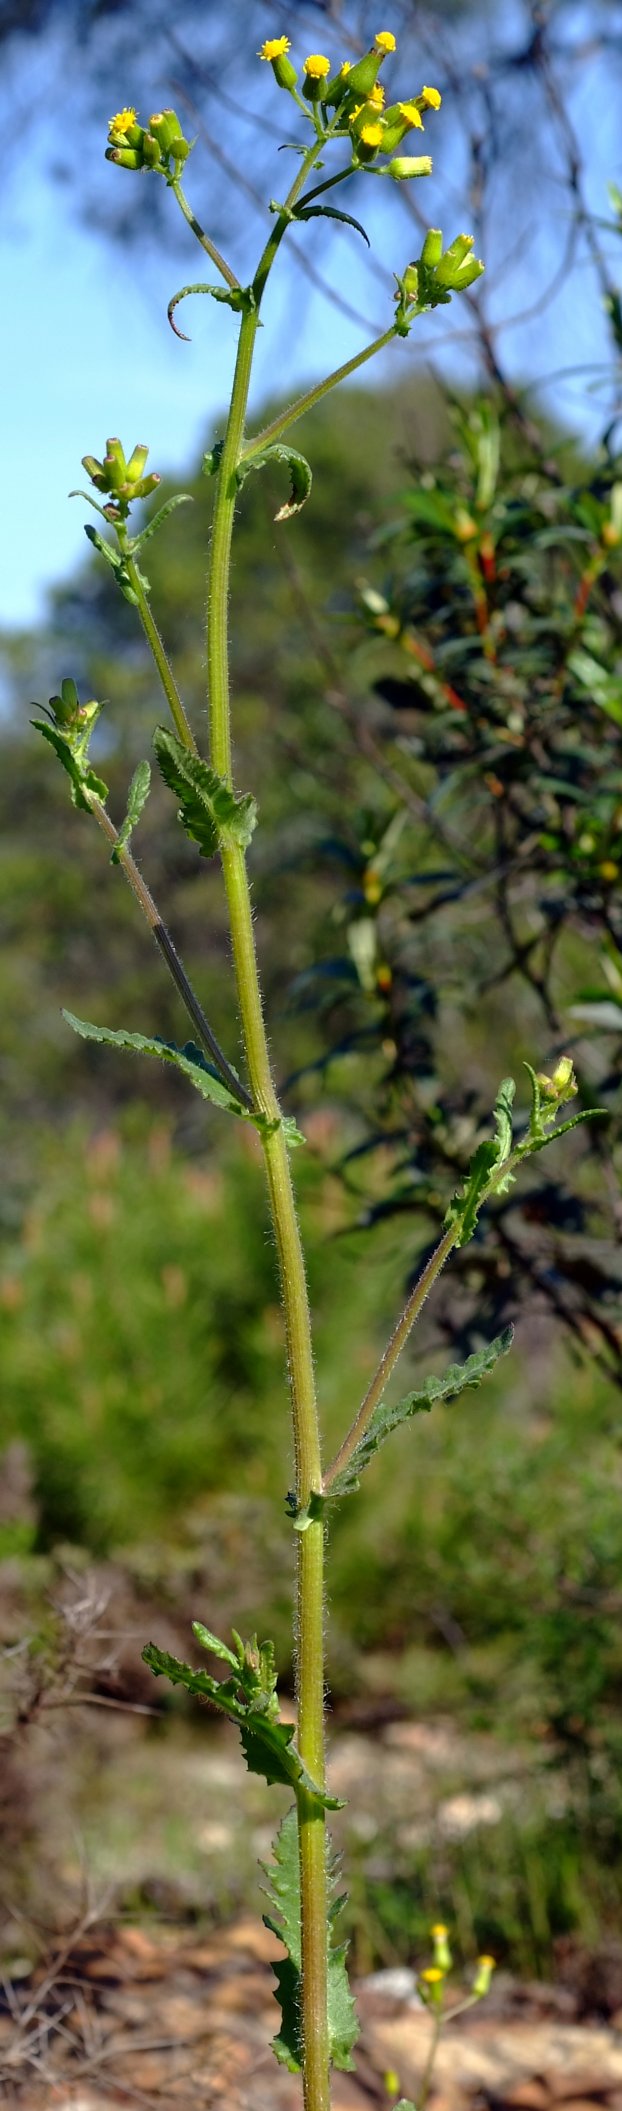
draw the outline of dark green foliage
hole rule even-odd
[[[282,2015],[280,2031],[273,2041],[273,2049],[279,2061],[294,2072],[302,2070],[302,2060],[300,1980],[301,1976],[300,1882],[296,1811],[294,1806],[282,1822],[274,1843],[274,1862],[265,1872],[270,1882],[269,1897],[272,1911],[264,1916],[265,1923],[284,1945],[288,1953],[285,1960],[273,1965]],[[328,2016],[331,2065],[339,2069],[353,2069],[352,2053],[359,2031],[355,2006],[349,1987],[346,1966],[347,1945],[336,1945],[331,1939],[328,1955]],[[331,1934],[335,1918],[345,1902],[343,1896],[335,1897],[339,1873],[338,1865],[331,1860],[329,1866],[329,1919]]]
[[[166,1676],[173,1685],[181,1685],[191,1694],[209,1700],[239,1727],[243,1752],[249,1771],[260,1775],[270,1784],[289,1785],[296,1790],[304,1789],[305,1794],[317,1808],[340,1808],[340,1799],[332,1798],[314,1783],[293,1746],[294,1727],[275,1718],[271,1694],[266,1693],[265,1676],[266,1657],[264,1644],[264,1662],[255,1675],[247,1664],[243,1645],[241,1655],[227,1659],[235,1666],[230,1678],[219,1682],[149,1642],[141,1653],[156,1677]],[[199,1640],[209,1632],[198,1627]],[[222,1656],[224,1647],[220,1644],[217,1653]],[[211,1647],[211,1639],[203,1645]]]
[[[249,845],[256,823],[257,815],[256,803],[251,794],[237,798],[203,759],[184,748],[173,732],[158,726],[154,735],[154,746],[162,776],[179,801],[179,818],[187,834],[198,843],[201,855],[207,858],[215,857],[221,844],[236,843],[244,849]]]
[[[379,1447],[394,1430],[418,1413],[427,1412],[439,1401],[453,1401],[469,1388],[476,1388],[512,1345],[513,1329],[509,1328],[486,1348],[473,1354],[463,1366],[453,1366],[441,1377],[430,1376],[422,1386],[393,1405],[380,1401],[365,1432],[347,1464],[331,1484],[328,1493],[330,1499],[340,1497],[358,1488],[362,1471]]]

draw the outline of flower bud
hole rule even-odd
[[[115,165],[133,169],[141,169],[144,165],[143,152],[137,148],[120,147],[107,147],[105,151],[105,158]]]
[[[477,1999],[481,1999],[488,1993],[494,1971],[496,1967],[496,1960],[488,1955],[483,1955],[478,1960],[476,1973],[472,1988],[473,1996]]]
[[[351,67],[347,77],[347,92],[358,98],[366,98],[375,84],[384,55],[383,51],[372,49],[359,61]]]
[[[429,229],[424,242],[421,254],[421,263],[427,267],[435,269],[441,260],[442,252],[442,231],[437,229]]]
[[[432,171],[432,161],[430,156],[422,156],[420,157],[396,157],[389,165],[387,173],[397,181],[408,180],[416,177],[430,175]]]
[[[323,96],[323,100],[327,107],[339,107],[344,98],[349,92],[352,69],[350,61],[344,61],[339,72],[335,77]]]
[[[138,483],[143,473],[149,450],[147,445],[136,444],[126,466],[126,478],[131,483]]]
[[[423,1969],[419,1975],[419,1991],[426,2004],[437,2009],[441,2007],[443,1998],[443,1989],[445,1974],[442,1968],[436,1964]]]
[[[183,134],[181,125],[174,110],[168,109],[154,114],[149,119],[149,134],[154,137],[163,153],[168,153],[174,142],[183,139]]]
[[[435,1966],[445,1973],[451,1970],[453,1962],[448,1940],[448,1931],[446,1925],[438,1923],[434,1925],[431,1931],[432,1938],[434,1945],[434,1960]]]
[[[569,1092],[576,1093],[577,1087],[574,1071],[573,1059],[570,1055],[560,1057],[552,1075],[552,1080],[556,1093],[560,1094]]]

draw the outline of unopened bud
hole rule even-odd
[[[352,66],[347,76],[346,86],[348,94],[352,93],[357,99],[368,96],[375,83],[385,53],[380,50],[370,50],[362,59]]]
[[[442,231],[437,229],[429,229],[424,242],[421,254],[421,261],[427,268],[436,268],[440,261],[442,254]]]
[[[450,1971],[453,1962],[448,1940],[448,1928],[443,1924],[435,1924],[431,1931],[432,1938],[434,1945],[434,1960],[435,1966],[445,1973]]]
[[[496,1960],[488,1955],[483,1955],[478,1960],[476,1973],[473,1983],[472,1992],[476,1999],[482,1998],[488,1993],[494,1971],[496,1967]]]
[[[417,177],[430,175],[432,171],[432,158],[427,156],[419,157],[397,157],[389,163],[388,174],[397,181],[407,180]]]

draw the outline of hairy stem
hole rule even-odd
[[[217,1068],[233,1095],[250,1110],[254,1106],[251,1096],[228,1062],[208,1022],[183,966],[170,933],[160,916],[157,906],[129,849],[119,846],[118,833],[102,801],[96,795],[90,794],[91,809],[108,841],[117,852],[119,864],[139,904],[205,1052]]]
[[[394,1329],[377,1369],[354,1420],[336,1455],[323,1477],[323,1490],[327,1493],[337,1476],[348,1463],[367,1428],[414,1324],[431,1289],[455,1244],[459,1234],[459,1226],[451,1224],[429,1259],[410,1295]]]
[[[182,213],[196,238],[231,289],[238,288],[240,282],[209,236],[205,233],[186,198],[180,180],[175,180],[170,184]]]
[[[135,594],[140,618],[160,679],[178,736],[186,746],[196,752],[196,746],[163,641],[151,609],[138,568],[129,550],[127,535],[124,525],[117,526],[117,537],[129,580]]]
[[[312,408],[331,390],[378,353],[387,347],[397,334],[394,324],[389,329],[374,340],[361,352],[354,356],[321,382],[315,385],[250,441],[243,449],[243,459],[245,464]]]

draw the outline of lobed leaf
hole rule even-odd
[[[270,1881],[269,1901],[274,1911],[263,1916],[265,1924],[285,1946],[288,1957],[272,1966],[277,1982],[277,1996],[281,2009],[281,2027],[272,2047],[278,2060],[293,2072],[301,2071],[303,2063],[301,1989],[301,1916],[297,1816],[294,1806],[282,1821],[274,1845],[274,1863],[264,1870]],[[356,2009],[350,1990],[345,1964],[347,1945],[330,1945],[328,1952],[328,2004],[329,2050],[331,2064],[338,2069],[353,2069],[352,2050],[359,2033]],[[335,1897],[339,1866],[332,1858],[328,1869],[329,1920],[331,1926],[344,1900]]]
[[[238,1694],[241,1682],[239,1666],[231,1677],[220,1682],[205,1672],[197,1670],[149,1642],[142,1651],[142,1656],[156,1676],[166,1676],[173,1685],[181,1685],[192,1694],[208,1700],[222,1711],[239,1729],[244,1756],[249,1770],[263,1777],[268,1783],[289,1786],[298,1794],[302,1789],[316,1809],[340,1807],[340,1799],[332,1798],[312,1780],[293,1744],[294,1726],[275,1719],[267,1712],[256,1709]]]
[[[328,1501],[348,1494],[358,1487],[361,1474],[370,1459],[393,1430],[419,1412],[428,1412],[437,1401],[455,1400],[466,1388],[475,1388],[494,1367],[499,1358],[510,1350],[513,1338],[513,1328],[509,1326],[485,1348],[472,1354],[463,1366],[453,1364],[442,1377],[431,1376],[418,1388],[393,1405],[388,1405],[383,1399],[379,1402],[364,1433],[350,1458],[326,1491]]]
[[[235,843],[244,849],[249,845],[256,823],[257,813],[255,801],[251,794],[237,797],[204,759],[185,749],[175,734],[166,728],[157,727],[154,736],[154,746],[162,776],[179,801],[179,817],[187,834],[198,843],[201,855],[211,859],[223,844]]]

